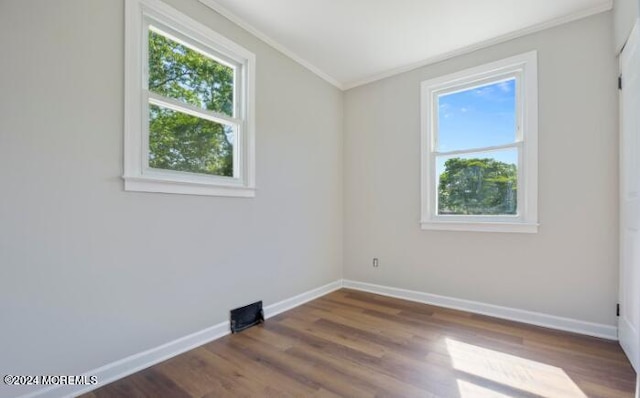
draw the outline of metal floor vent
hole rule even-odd
[[[264,322],[264,316],[262,304],[262,300],[230,311],[230,325],[232,333],[236,333],[246,329],[254,325],[259,324]]]

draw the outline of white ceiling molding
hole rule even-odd
[[[341,90],[346,90],[386,78],[421,67],[468,53],[500,43],[580,19],[611,10],[613,6],[613,0],[602,0],[595,5],[562,15],[556,15],[541,22],[465,46],[452,47],[449,51],[442,51],[432,56],[426,56],[421,61],[410,63],[393,68],[378,68],[381,72],[372,74],[360,73],[361,77],[350,79],[339,79],[332,75],[340,71],[334,68],[333,74],[328,72],[307,59],[307,57],[300,55],[300,51],[295,51],[263,30],[257,28],[245,18],[223,6],[219,0],[198,0],[203,4],[212,9],[301,65],[329,83]],[[313,31],[305,31],[306,39],[313,35]],[[366,33],[367,26],[358,26]],[[311,44],[304,48],[314,48]],[[311,52],[306,55],[313,57]],[[339,54],[337,47],[335,54]],[[397,43],[401,46],[405,43]],[[403,25],[398,25],[400,29]],[[358,51],[354,49],[354,54]]]
[[[198,0],[203,4],[207,6],[247,31],[277,50],[309,70],[318,76],[341,90],[345,89],[343,85],[335,79],[321,70],[292,51],[285,46],[273,39],[230,11],[225,7],[221,5],[214,0]]]

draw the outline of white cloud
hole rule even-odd
[[[494,90],[493,87],[489,86],[484,86],[486,87],[482,87],[475,89],[474,93],[478,96],[480,97],[484,97],[488,96],[492,94]]]
[[[503,92],[507,92],[507,93],[511,91],[511,81],[503,81],[498,84],[498,86]]]
[[[453,116],[453,111],[452,113],[451,105],[447,103],[439,103],[439,113],[445,117],[443,118],[448,118],[452,116]]]

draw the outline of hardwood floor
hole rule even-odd
[[[342,289],[267,320],[265,324],[220,339],[86,394],[85,398],[122,397],[430,397],[455,398],[510,397],[610,397],[621,398],[634,396],[635,374],[617,342],[588,337],[346,289]]]

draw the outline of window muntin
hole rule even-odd
[[[251,197],[255,195],[254,124],[254,75],[255,55],[194,20],[158,0],[126,0],[125,64],[125,190],[190,194]]]
[[[536,53],[532,52],[494,63],[423,82],[422,87],[422,222],[423,229],[446,229],[459,230],[533,232],[537,231],[537,86]]]

